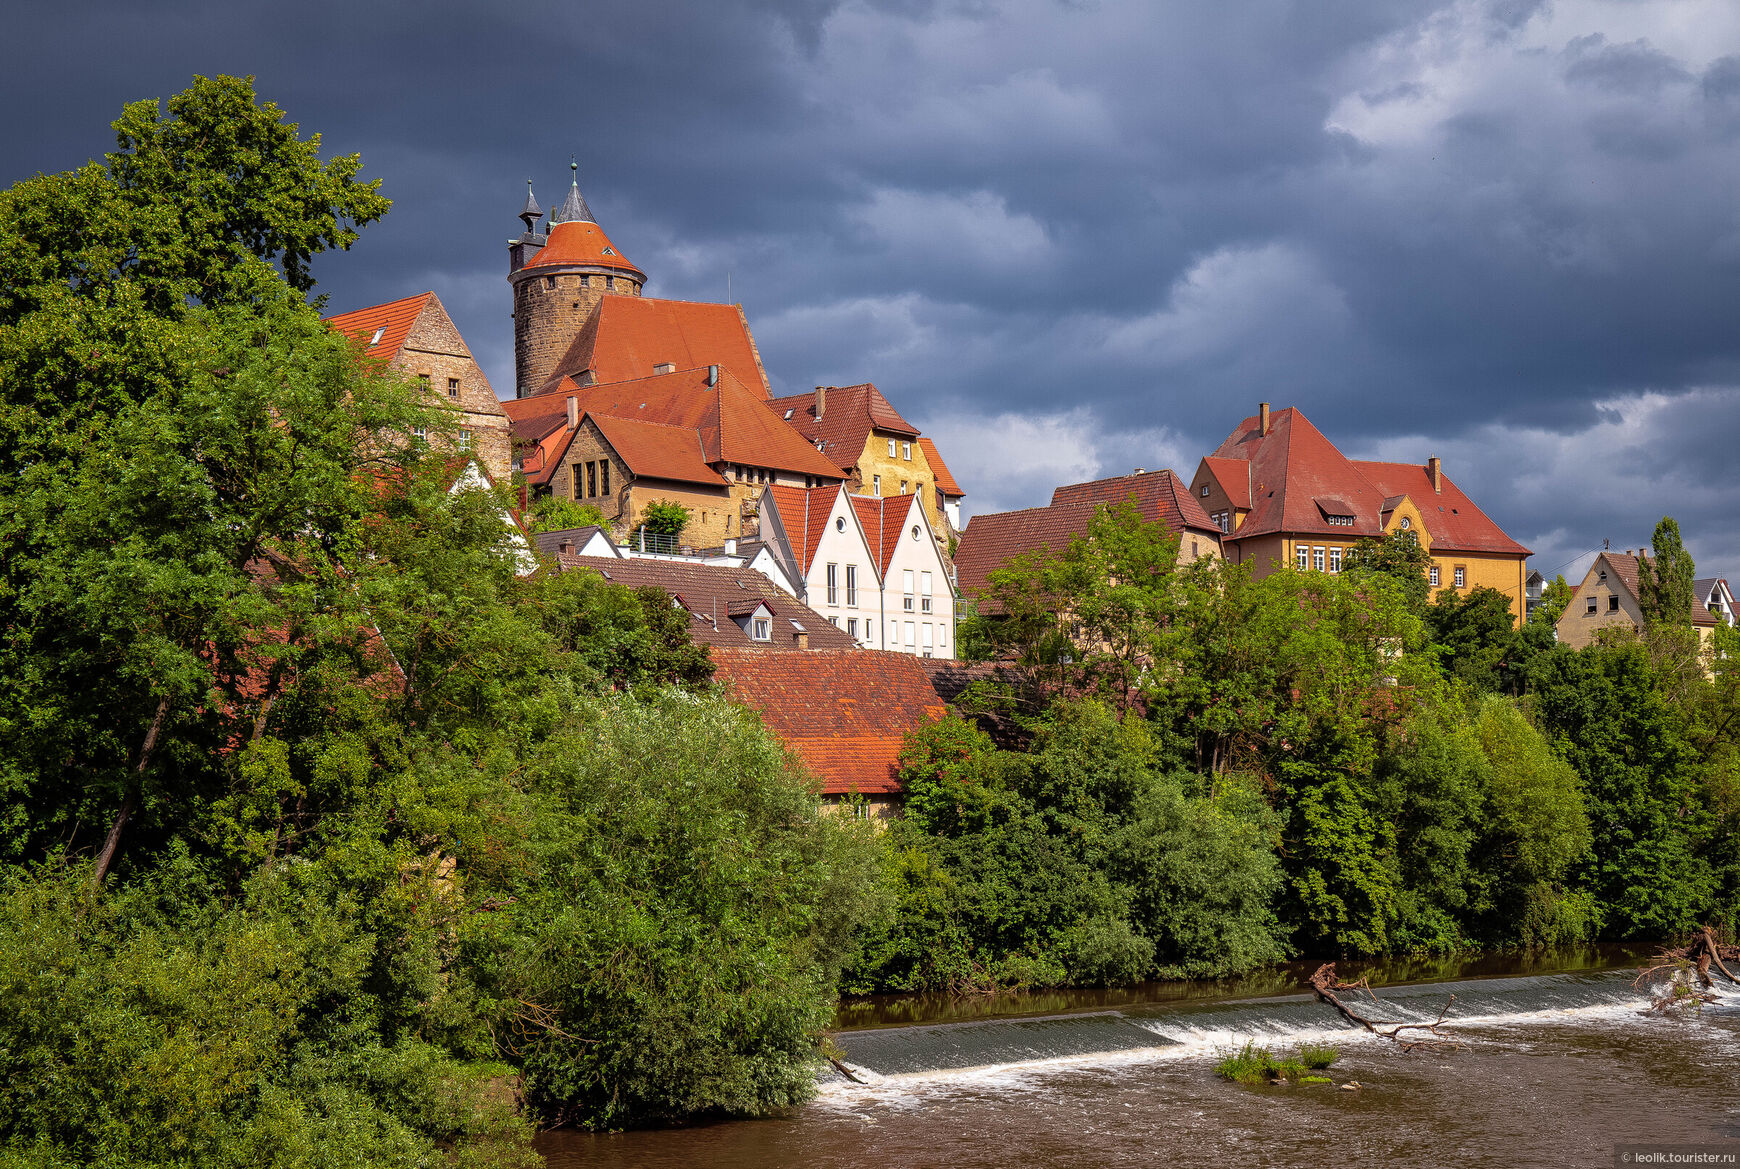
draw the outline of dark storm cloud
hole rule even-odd
[[[125,5],[34,6],[8,17],[0,149],[8,178],[74,165],[110,146],[106,125],[126,99],[172,94],[195,72],[245,73],[333,151],[360,151],[397,206],[348,256],[326,257],[315,269],[336,308],[436,289],[504,394],[513,388],[504,247],[529,174],[546,206],[559,198],[573,151],[591,207],[663,296],[743,300],[780,389],[872,378],[940,438],[979,511],[1041,502],[1063,479],[1171,463],[1185,472],[1261,399],[1300,406],[1349,452],[1452,459],[1457,479],[1549,567],[1603,539],[1640,544],[1663,512],[1678,514],[1705,568],[1740,572],[1740,524],[1725,491],[1740,412],[1740,213],[1740,18],[1720,0],[1223,3],[654,3]]]

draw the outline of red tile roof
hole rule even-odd
[[[1019,555],[1044,551],[1054,556],[1062,554],[1076,537],[1086,535],[1099,505],[1090,501],[973,516],[962,535],[954,556],[958,586],[963,596],[974,597],[986,590],[989,573]]]
[[[842,488],[841,484],[833,483],[820,487],[807,489],[776,485],[769,487],[769,494],[778,512],[780,523],[792,545],[799,572],[807,575],[820,540],[825,532],[827,519]]]
[[[712,654],[717,676],[736,700],[760,711],[767,727],[791,749],[821,781],[824,795],[898,793],[898,761],[906,733],[949,713],[917,657],[893,652],[864,650],[775,655],[740,649],[719,649]]]
[[[655,558],[622,559],[559,554],[558,563],[565,569],[593,570],[612,582],[630,587],[657,587],[666,591],[691,614],[690,634],[693,641],[715,647],[740,647],[757,656],[778,650],[798,651],[796,634],[807,633],[810,650],[854,650],[855,638],[828,622],[826,618],[778,589],[769,579],[752,569]],[[730,616],[745,616],[764,603],[773,615],[770,642],[756,642]]]
[[[823,452],[844,472],[858,464],[873,430],[909,439],[917,439],[918,429],[903,418],[872,383],[851,386],[826,388],[822,419],[815,418],[815,392],[772,399],[770,405],[813,446],[820,442]]]
[[[595,222],[582,220],[558,222],[550,226],[546,244],[524,265],[525,269],[554,266],[570,266],[611,267],[631,273],[644,283],[646,275],[620,253]]]
[[[854,495],[849,498],[864,531],[870,550],[875,557],[880,575],[886,580],[892,557],[898,546],[898,540],[915,497],[911,495],[883,496],[864,496]]]
[[[582,417],[591,419],[623,462],[636,477],[724,486],[727,480],[707,464],[698,432],[694,429],[588,413]]]
[[[325,318],[325,323],[334,330],[361,340],[370,356],[388,360],[398,355],[416,321],[435,294],[430,291],[415,296],[384,304],[359,309]]]
[[[1251,506],[1250,462],[1242,459],[1229,459],[1210,456],[1203,459],[1203,464],[1218,484],[1233,507],[1248,510]]]
[[[534,394],[567,392],[562,380],[590,370],[596,383],[627,381],[652,375],[656,364],[670,363],[681,369],[718,364],[766,400],[770,395],[769,383],[742,309],[739,305],[657,299],[628,295],[605,295],[595,307],[544,384]]]
[[[1510,538],[1446,475],[1440,473],[1441,492],[1434,493],[1427,467],[1418,464],[1356,461],[1352,464],[1388,498],[1407,495],[1419,510],[1432,539],[1432,550],[1475,552],[1527,556],[1529,550]]]
[[[921,436],[917,440],[925,455],[934,477],[936,485],[945,496],[959,498],[966,494],[954,478],[942,459],[933,441],[926,437]]]
[[[1247,417],[1210,458],[1249,462],[1251,512],[1229,541],[1282,532],[1319,532],[1354,537],[1380,537],[1386,494],[1371,484],[1296,408],[1285,408],[1271,413],[1269,435],[1260,435],[1258,416]],[[1355,520],[1351,527],[1327,524],[1317,500],[1345,500]]]
[[[1640,574],[1640,562],[1653,562],[1653,558],[1646,555],[1641,557],[1628,552],[1614,552],[1609,550],[1601,553],[1585,577],[1584,583],[1597,574],[1603,560],[1607,563],[1618,583],[1622,585],[1634,600],[1641,601]],[[1699,582],[1694,581],[1694,594],[1691,609],[1691,623],[1695,626],[1713,626],[1721,624],[1721,619],[1707,608],[1706,603],[1696,595],[1696,588]]]
[[[1174,532],[1192,529],[1220,536],[1219,526],[1211,520],[1185,482],[1169,469],[1115,477],[1085,483],[1062,486],[1054,490],[1052,504],[1106,503],[1114,506],[1134,497],[1146,521],[1163,521]]]

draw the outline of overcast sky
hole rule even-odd
[[[435,289],[502,394],[513,393],[506,245],[529,176],[547,207],[560,199],[574,153],[589,206],[659,295],[744,303],[777,393],[871,379],[939,445],[978,513],[1044,503],[1058,483],[1170,465],[1186,476],[1260,400],[1299,407],[1350,456],[1422,461],[1430,454],[1551,573],[1582,571],[1589,548],[1642,546],[1663,513],[1678,517],[1703,574],[1740,572],[1740,5],[1731,0],[1114,2],[676,2],[239,4],[232,2],[9,4],[0,56],[0,182],[74,166],[113,147],[109,124],[126,100],[170,95],[199,73],[247,74],[330,152],[358,152],[396,205],[350,252],[317,258],[315,272],[334,312]]]

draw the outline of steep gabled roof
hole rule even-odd
[[[825,388],[822,419],[815,418],[816,393],[812,392],[773,399],[769,404],[812,445],[821,444],[822,451],[843,471],[855,466],[863,454],[872,431],[880,431],[910,439],[918,438],[918,429],[903,418],[874,384],[864,383],[859,385]]]
[[[769,654],[740,649],[719,649],[712,654],[717,676],[734,699],[759,711],[768,729],[790,748],[821,781],[824,795],[899,793],[898,760],[907,733],[949,713],[916,656],[892,652],[864,650],[815,652],[804,654]]]
[[[780,522],[791,544],[799,572],[807,575],[813,562],[816,549],[825,532],[828,517],[843,486],[837,482],[820,487],[807,489],[772,484],[767,490],[779,515]]]
[[[1086,536],[1099,505],[1093,501],[1072,503],[1054,503],[1047,507],[973,516],[962,536],[954,556],[958,587],[964,595],[971,597],[982,593],[987,586],[989,573],[1018,555],[1043,551],[1055,556],[1064,553],[1077,536]]]
[[[698,431],[691,427],[672,426],[587,412],[582,418],[591,420],[636,478],[649,478],[723,486],[726,482],[723,476],[708,465]]]
[[[408,298],[355,310],[325,318],[325,323],[332,329],[362,341],[369,356],[389,361],[399,354],[419,316],[436,295],[432,291]]]
[[[964,497],[965,493],[954,478],[946,465],[932,440],[921,436],[916,440],[924,452],[937,486],[945,496],[955,498]]]
[[[593,309],[543,386],[536,388],[533,396],[566,391],[561,380],[590,370],[596,383],[616,382],[651,376],[656,365],[668,363],[682,369],[718,364],[766,400],[770,394],[769,381],[740,305],[670,300],[626,295],[605,295]]]
[[[911,512],[911,506],[916,497],[912,495],[880,496],[854,496],[849,497],[877,564],[879,575],[885,580],[907,517]]]
[[[1248,510],[1251,506],[1250,464],[1247,460],[1222,458],[1210,456],[1202,460],[1204,466],[1234,507]]]
[[[826,618],[779,590],[767,577],[749,568],[650,558],[621,559],[564,555],[558,558],[564,568],[592,570],[618,585],[662,588],[691,615],[690,634],[693,641],[715,647],[741,647],[758,655],[772,650],[797,651],[797,634],[807,634],[810,650],[853,649],[855,638],[827,622]],[[773,616],[770,642],[756,642],[731,619],[732,614],[745,615],[764,603]]]
[[[1352,464],[1387,497],[1408,496],[1419,510],[1432,539],[1433,553],[1464,552],[1527,556],[1531,551],[1511,538],[1493,521],[1446,475],[1440,472],[1441,491],[1434,492],[1428,470],[1422,464],[1356,461]]]
[[[1348,537],[1381,537],[1381,514],[1386,493],[1375,487],[1294,407],[1272,412],[1269,435],[1261,435],[1259,416],[1247,417],[1210,458],[1248,461],[1252,510],[1230,540],[1284,532],[1320,532]],[[1345,501],[1352,509],[1353,526],[1330,526],[1314,501],[1321,498]]]
[[[1053,504],[1072,505],[1086,503],[1116,505],[1134,497],[1145,520],[1164,522],[1174,533],[1189,528],[1220,536],[1219,527],[1211,520],[1183,481],[1171,470],[1159,470],[1058,487],[1052,497]]]

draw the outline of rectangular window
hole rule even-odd
[[[573,497],[577,500],[585,498],[584,493],[585,482],[583,466],[579,463],[573,463],[571,467],[571,476],[573,487]]]
[[[899,638],[899,622],[890,619],[887,643],[890,647],[898,644]]]
[[[1617,595],[1609,596],[1608,612],[1620,612],[1620,602]]]
[[[907,494],[908,490],[908,480],[900,480],[900,494],[903,495]]]
[[[1438,588],[1441,582],[1440,567],[1432,564],[1429,569],[1429,583],[1432,588]]]
[[[607,460],[599,461],[600,495],[607,496],[611,493],[610,474],[611,464]]]
[[[450,399],[457,399],[460,395],[460,382],[458,378],[447,378],[447,391]]]
[[[857,565],[846,565],[845,582],[846,604],[850,606],[857,606]]]
[[[932,574],[928,571],[920,572],[920,593],[927,596],[932,594]]]
[[[1317,571],[1322,572],[1325,568],[1325,557],[1326,549],[1321,546],[1313,548],[1313,568]]]
[[[911,647],[915,646],[915,623],[908,620],[905,624],[905,642],[906,646]]]
[[[914,570],[903,570],[903,609],[908,612],[914,611]]]
[[[1333,573],[1340,573],[1342,565],[1342,557],[1343,549],[1339,547],[1334,547],[1329,550],[1329,570]]]
[[[912,453],[911,455],[912,447],[910,442],[906,442],[902,444],[902,459],[905,461],[911,461]]]
[[[1587,614],[1594,615],[1598,610],[1598,601],[1596,597],[1592,596],[1587,598]]]
[[[472,437],[472,430],[465,428],[461,428],[458,432],[458,445],[461,450],[470,449]]]
[[[425,427],[421,426],[415,426],[412,432],[415,439],[424,440],[427,436]]]
[[[858,618],[847,618],[847,631],[852,637],[856,638],[858,634]]]
[[[887,441],[887,453],[889,458],[894,458],[896,455],[896,446],[897,440],[890,437]]]
[[[881,480],[878,474],[873,477],[873,494],[877,496],[881,496]]]
[[[829,624],[837,628],[839,625],[839,620],[837,616],[828,616],[826,619]]]
[[[586,466],[588,486],[588,498],[595,498],[598,492],[597,462],[588,462]]]
[[[1456,589],[1463,589],[1466,585],[1466,567],[1458,566],[1453,569],[1453,584]]]
[[[1296,566],[1298,570],[1303,571],[1308,569],[1309,565],[1309,550],[1308,546],[1296,545]]]
[[[838,565],[834,563],[827,563],[826,568],[826,602],[831,605],[838,605]]]
[[[770,622],[766,619],[758,618],[753,620],[753,640],[766,641],[770,640]]]
[[[939,647],[947,648],[947,625],[938,625],[938,641]]]
[[[921,628],[921,645],[927,652],[933,647],[933,626],[929,623],[924,623]]]
[[[431,375],[425,373],[417,375],[417,380],[421,389],[426,392],[431,390]]]

